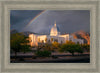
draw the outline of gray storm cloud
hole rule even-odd
[[[54,24],[56,20],[56,23],[59,28],[61,33],[67,32],[68,33],[76,32],[77,31],[82,30],[88,32],[90,32],[90,11],[88,10],[46,10],[40,15],[32,21],[32,23],[29,22],[40,13],[42,12],[42,10],[38,11],[33,10],[32,12],[32,10],[28,11],[29,10],[24,11],[20,10],[19,11],[15,10],[17,11],[12,11],[11,16],[11,29],[15,29],[18,30],[22,32],[23,31],[29,31],[37,33],[44,33],[49,34],[51,28]],[[23,13],[24,12],[26,13]]]
[[[61,11],[57,10],[47,10],[34,20],[33,21],[32,23],[27,26],[24,30],[26,31],[30,31],[38,33],[49,33],[50,31],[50,27],[54,25],[52,24],[54,24],[56,20],[57,26],[59,26],[60,30],[60,32],[63,32],[61,33],[65,32],[69,33],[81,30],[83,30],[87,32],[91,31],[90,30],[90,25],[89,27],[90,23],[90,18],[89,11],[87,11],[81,10],[83,11],[75,10],[69,10],[71,11],[65,10]]]

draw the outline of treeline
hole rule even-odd
[[[29,42],[29,38],[24,35],[21,33],[14,33],[10,35],[10,49],[11,47],[10,51],[11,53],[14,52],[15,54],[15,58],[17,56],[17,52],[24,52],[24,53],[28,51],[30,51],[30,45],[28,44]]]
[[[68,52],[72,54],[74,57],[74,53],[82,54],[82,53],[86,52],[90,52],[90,45],[86,44],[77,44],[71,41],[66,41],[66,43],[60,44],[58,42],[54,42],[50,44],[47,44],[49,43],[39,45],[37,48],[38,53],[40,53],[44,51],[55,52],[66,52],[67,53]],[[49,52],[49,54],[50,54],[50,53]]]
[[[57,42],[48,43],[37,45],[39,46],[33,46],[38,49],[35,51],[35,55],[38,56],[46,56],[44,57],[49,56],[50,56],[52,52],[66,52],[67,53],[68,52],[72,54],[73,56],[75,52],[76,53],[81,54],[85,52],[89,52],[90,50],[90,45],[86,44],[77,44],[71,41],[66,41],[66,43],[60,44]],[[14,33],[12,34],[11,35],[10,42],[11,46],[11,50],[10,48],[11,53],[14,52],[15,54],[15,58],[17,56],[17,52],[25,52],[23,53],[31,51],[31,48],[34,48],[30,46],[29,43],[29,38],[24,35],[20,33]]]

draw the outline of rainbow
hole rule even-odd
[[[25,28],[29,25],[36,19],[38,18],[36,17],[38,17],[47,10],[44,10],[41,12],[30,21],[24,28]]]

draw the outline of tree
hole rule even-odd
[[[19,50],[25,53],[29,51],[30,51],[32,50],[28,48],[32,46],[25,44],[22,45],[21,43],[21,49]]]
[[[40,44],[37,46],[37,50],[42,50],[44,48],[44,44]]]
[[[86,44],[82,44],[82,48],[88,52],[90,52],[90,45]]]
[[[59,48],[59,43],[55,41],[55,42],[52,43],[52,44],[55,48]]]
[[[67,44],[62,44],[59,49],[59,52],[67,52]]]
[[[75,44],[75,42],[70,41],[66,40],[66,44]]]
[[[76,44],[70,41],[67,42],[61,45],[61,47],[59,51],[62,52],[68,52],[72,54],[73,55],[75,54],[73,53],[77,50],[75,50],[76,48]]]
[[[43,48],[46,50],[49,50],[50,52],[51,49],[49,44],[47,43],[46,43]]]
[[[29,49],[30,46],[28,44],[29,42],[28,37],[27,37],[24,35],[20,33],[13,33],[15,34],[11,34],[10,42],[11,46],[11,50],[13,50],[15,54],[15,59],[17,55],[17,52],[23,51],[24,53],[27,49]],[[24,49],[25,50],[23,50],[23,49]]]
[[[82,54],[83,53],[83,49],[82,49],[80,44],[76,44],[75,50],[77,51],[75,52]]]
[[[51,42],[53,42],[53,38],[51,38]]]
[[[74,57],[74,53],[76,52],[81,53],[83,53],[83,49],[80,48],[82,47],[78,44],[76,44],[70,41],[69,41],[66,43],[62,44],[59,50],[61,52],[67,52],[71,53]]]
[[[77,52],[81,54],[83,53],[83,49],[81,48],[77,48],[76,51]]]
[[[59,51],[60,47],[60,44],[57,42],[55,41],[53,42],[51,47],[56,51]]]
[[[76,50],[76,45],[74,44],[68,44],[67,47],[68,47],[67,51],[70,52],[74,57],[74,52],[76,51],[75,48]]]
[[[36,56],[41,57],[50,57],[51,56],[51,52],[46,50],[42,50],[44,51],[37,51],[35,54]]]
[[[45,43],[43,48],[44,50],[53,51],[52,44]]]

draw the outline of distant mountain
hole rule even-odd
[[[18,31],[14,29],[10,31],[10,34],[18,33]]]
[[[22,32],[18,32],[17,30],[13,29],[14,30],[10,30],[10,34],[19,33],[20,33],[26,36],[30,36],[28,35],[31,34],[43,35],[43,34],[36,33],[28,31]]]
[[[84,43],[90,44],[90,33],[89,33],[82,31],[78,31],[73,33],[70,35],[74,35],[72,36],[76,39],[84,39]]]
[[[29,34],[38,34],[33,32],[27,31],[23,32],[20,32],[26,36],[29,36]]]

